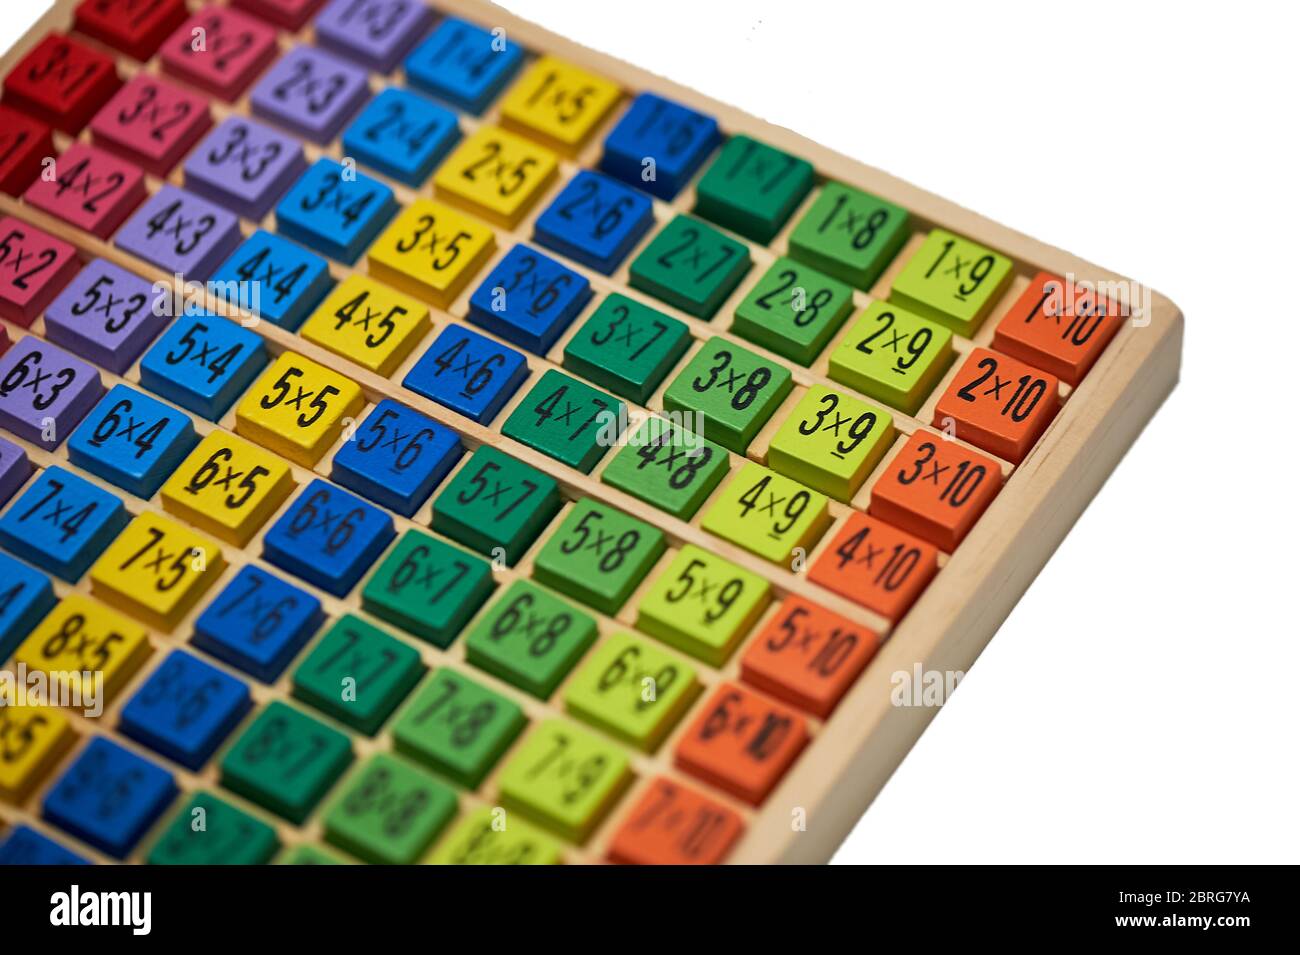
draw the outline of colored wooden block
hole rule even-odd
[[[91,591],[105,602],[164,632],[169,632],[220,576],[224,565],[223,553],[215,543],[185,527],[151,512],[144,512],[131,521],[90,570]]]
[[[892,443],[896,434],[892,417],[888,412],[822,385],[814,385],[807,390],[773,437],[769,447],[767,465],[775,471],[792,478],[813,489],[843,501],[849,501],[861,486]]]
[[[171,773],[104,737],[96,736],[81,752],[42,800],[42,814],[45,819],[103,852],[119,859],[124,858],[175,797],[178,791]]]
[[[174,85],[150,74],[141,73],[127,81],[111,100],[97,113],[90,125],[96,145],[125,158],[135,165],[156,176],[166,177],[212,125],[207,100],[202,96]]]
[[[742,455],[762,427],[793,388],[790,370],[721,337],[707,340],[668,387],[663,396],[664,410],[683,416],[682,425]]]
[[[209,313],[178,317],[142,359],[139,368],[141,384],[172,402],[213,421],[219,419],[266,365],[268,354],[261,336],[231,321]]]
[[[473,114],[480,114],[516,72],[523,59],[523,50],[507,36],[503,29],[489,30],[455,17],[448,16],[414,49],[404,62],[405,79],[412,85]]]
[[[632,435],[602,471],[601,480],[682,520],[690,520],[703,502],[728,472],[728,455],[725,449],[664,419],[651,417]]]
[[[902,207],[841,183],[832,181],[825,184],[815,200],[789,235],[790,256],[859,289],[869,290],[905,243],[908,236],[909,215]]]
[[[27,188],[40,172],[45,158],[54,156],[55,152],[50,128],[44,123],[8,105],[0,104],[0,191],[12,196],[18,196]]]
[[[324,814],[325,837],[334,845],[372,864],[411,864],[416,862],[456,813],[458,800],[454,792],[428,774],[403,760],[385,753],[376,753],[344,783]]]
[[[455,113],[419,95],[401,87],[387,87],[370,101],[343,134],[342,145],[344,153],[392,178],[414,187],[421,186],[460,137],[458,119]]]
[[[717,687],[708,702],[699,709],[696,720],[676,744],[675,761],[680,768],[749,803],[760,805],[808,742],[807,722],[796,712],[732,683],[723,683]]]
[[[205,532],[243,548],[287,498],[295,486],[292,472],[283,460],[250,443],[220,430],[213,430],[207,434],[179,465],[161,490],[162,507]]]
[[[163,70],[227,102],[234,102],[278,54],[275,30],[260,20],[230,8],[213,4],[194,14],[165,40],[159,53]]]
[[[653,865],[719,864],[724,861],[731,848],[745,829],[740,815],[720,803],[665,777],[656,777],[636,804],[627,810],[609,845],[608,854],[611,861],[624,864]]]
[[[566,721],[550,719],[541,723],[519,746],[498,777],[497,783],[503,805],[517,810],[572,841],[583,842],[614,804],[632,778],[628,758],[616,747]]]
[[[745,245],[692,217],[679,215],[666,224],[631,263],[628,281],[630,285],[699,318],[710,319],[748,271],[751,264],[749,250]]]
[[[826,497],[793,480],[751,461],[743,465],[719,493],[703,516],[701,526],[706,530],[770,561],[797,569],[829,526],[830,520]]]
[[[535,557],[533,575],[540,582],[610,616],[615,615],[652,568],[666,548],[665,536],[657,528],[592,499],[585,498],[578,501]]]
[[[243,217],[256,221],[262,218],[307,168],[302,146],[295,138],[256,121],[233,114],[214,129],[192,153],[184,166],[186,190],[225,206]]]
[[[491,567],[488,563],[442,541],[415,530],[408,530],[367,581],[362,593],[363,606],[369,612],[442,648],[449,646],[472,616],[491,594],[495,587]]]
[[[73,143],[56,161],[53,178],[39,177],[24,194],[25,202],[102,239],[109,237],[146,196],[143,171],[133,164],[101,149],[82,143]]]
[[[521,243],[515,245],[492,269],[470,298],[468,317],[471,322],[516,345],[536,354],[544,355],[578,315],[593,295],[588,279],[533,248]]]
[[[33,466],[24,448],[0,436],[0,507],[3,507],[26,481],[33,471]]]
[[[809,571],[809,579],[892,620],[900,619],[920,595],[938,570],[937,549],[930,544],[866,514],[855,512],[849,518]]]
[[[98,258],[92,260],[72,278],[61,294],[45,310],[45,335],[48,340],[116,374],[124,374],[168,323],[168,315],[157,313],[154,306],[158,300],[152,283],[107,260]]]
[[[75,248],[70,244],[55,238],[15,218],[6,216],[0,219],[0,317],[27,328],[60,292],[80,267]]]
[[[109,704],[152,652],[146,631],[140,626],[79,593],[70,593],[56,605],[16,650],[13,661],[26,667],[30,672],[43,674],[70,705],[91,709]]]
[[[0,843],[0,865],[52,866],[59,865],[65,866],[88,865],[91,861],[74,853],[26,824],[18,824],[5,831],[5,837]]]
[[[523,355],[484,336],[455,324],[447,324],[403,379],[403,386],[481,424],[489,424],[528,376],[529,368]]]
[[[192,770],[199,770],[233,730],[252,705],[248,685],[181,649],[171,651],[128,701],[121,713],[119,725],[124,734]]]
[[[289,31],[299,31],[320,7],[324,0],[231,0],[231,5],[255,14],[270,23]]]
[[[937,227],[931,231],[894,280],[889,295],[889,302],[911,310],[921,317],[937,322],[966,337],[973,336],[1012,278],[1013,265],[1010,259],[978,244]]]
[[[488,445],[482,445],[462,466],[434,500],[432,525],[435,530],[492,559],[512,566],[531,545],[559,509],[560,497],[558,485],[552,478]]]
[[[53,707],[7,703],[0,711],[0,799],[12,803],[21,802],[47,776],[75,739],[68,717]]]
[[[148,61],[161,44],[188,16],[184,0],[83,0],[77,8],[75,15],[75,28],[80,32],[114,48],[139,61]]]
[[[595,621],[563,600],[525,580],[516,580],[493,604],[466,638],[466,658],[477,667],[539,698],[547,699],[598,635]]]
[[[275,860],[275,864],[286,865],[328,865],[347,864],[349,860],[345,859],[334,853],[311,844],[302,844],[291,848],[286,848]]]
[[[1021,462],[1053,419],[1060,406],[1058,379],[1022,362],[983,348],[976,348],[966,358],[935,407],[932,421],[946,432],[1013,463]]]
[[[681,548],[670,565],[659,573],[638,606],[636,627],[697,658],[717,667],[724,663],[767,606],[772,590],[766,580],[694,545],[687,544]]]
[[[190,419],[183,413],[126,385],[115,385],[74,432],[68,442],[69,461],[144,500],[150,499],[198,441]]]
[[[302,337],[385,377],[389,377],[411,352],[431,327],[427,306],[364,275],[353,273],[337,284],[299,329]]]
[[[682,716],[699,689],[695,668],[675,655],[662,650],[652,641],[626,633],[614,633],[589,655],[567,685],[564,694],[565,707],[569,713],[642,750],[653,752]]]
[[[1071,385],[1079,384],[1123,323],[1124,309],[1092,286],[1073,283],[1040,271],[999,323],[993,341],[994,349],[1047,371]]]
[[[256,865],[267,863],[279,848],[279,840],[273,828],[255,817],[202,790],[191,795],[152,846],[146,860],[149,865]],[[202,828],[195,825],[201,818]]]
[[[370,568],[395,535],[391,516],[320,479],[316,479],[304,489],[263,537],[263,558],[334,596],[346,595]]]
[[[429,865],[553,865],[562,863],[561,843],[520,819],[508,818],[505,811],[494,807],[482,806],[463,816],[424,861]]]
[[[790,594],[748,648],[741,660],[741,675],[747,683],[824,719],[829,715],[875,653],[881,642],[877,634],[854,622],[824,609],[802,596]]]
[[[953,355],[951,331],[897,306],[877,301],[867,307],[829,357],[829,377],[866,395],[910,414],[921,406],[949,366]]]
[[[19,557],[71,583],[75,583],[125,527],[129,517],[120,499],[76,474],[58,466],[46,467],[0,519],[0,544]]]
[[[321,624],[324,618],[319,599],[252,564],[243,567],[196,620],[191,641],[198,648],[264,682],[273,682]]]
[[[405,0],[331,0],[314,20],[313,27],[317,43],[348,57],[369,70],[381,73],[391,72],[417,39],[423,35],[433,19],[433,11],[424,3],[410,3]]]
[[[310,469],[338,439],[344,428],[356,421],[365,403],[361,389],[348,378],[293,352],[284,352],[257,380],[236,408],[235,432]]]
[[[534,223],[534,240],[602,274],[612,274],[654,223],[653,204],[648,197],[612,178],[596,172],[581,170],[566,186]]]
[[[645,406],[664,378],[685,352],[691,341],[690,329],[685,324],[619,293],[609,293],[565,347],[563,362],[565,367],[625,398]]]
[[[116,234],[114,242],[118,247],[143,259],[167,272],[189,281],[203,281],[231,254],[242,238],[238,217],[220,207],[175,186],[165,184],[150,197]]]
[[[502,434],[588,474],[610,446],[617,443],[626,415],[626,408],[623,403],[579,381],[552,369],[545,373],[502,425]]]
[[[897,454],[872,488],[868,513],[949,552],[954,550],[1001,488],[1003,477],[997,462],[953,442],[924,431],[917,431]]]
[[[606,138],[600,164],[601,171],[670,202],[686,185],[720,141],[717,120],[651,92],[643,92],[635,97],[628,109]]]
[[[36,625],[55,605],[55,596],[48,577],[4,553],[0,554],[0,606],[0,659],[7,660],[12,652]]]
[[[301,824],[353,759],[350,737],[287,704],[275,699],[263,709],[221,759],[221,783],[234,792],[294,823]]]
[[[295,669],[292,679],[293,695],[341,722],[372,737],[424,673],[418,650],[350,613],[336,621]]]
[[[4,78],[4,94],[6,102],[75,137],[119,87],[120,81],[111,57],[56,32],[51,32],[32,48]]]
[[[336,138],[346,124],[371,95],[366,72],[335,56],[309,46],[296,46],[276,62],[250,91],[250,107],[254,115],[273,122],[303,138],[324,146]]]
[[[375,406],[334,456],[330,477],[338,483],[397,513],[410,517],[430,495],[459,459],[463,450],[456,432],[390,399],[385,399]]]
[[[788,257],[777,259],[736,309],[731,331],[804,367],[812,364],[852,310],[852,291],[850,287]]]
[[[403,210],[369,248],[367,256],[371,274],[378,279],[444,309],[448,308],[497,248],[491,228],[443,204],[425,199],[417,199]]]
[[[444,666],[437,670],[405,707],[392,728],[394,744],[398,751],[471,789],[477,787],[527,722],[519,705]]]
[[[559,161],[553,152],[523,137],[486,124],[468,136],[453,150],[436,174],[434,184],[439,197],[493,224],[506,228],[515,228],[554,181]]]
[[[277,235],[258,229],[236,249],[232,255],[217,268],[207,284],[209,294],[238,309],[241,316],[257,316],[292,331],[296,329],[333,286],[328,264],[324,259]]]
[[[507,127],[530,137],[570,157],[575,156],[620,99],[621,91],[616,84],[547,53],[538,58],[509,90],[500,102],[501,123]]]
[[[28,335],[0,356],[0,425],[10,432],[47,450],[58,447],[104,392],[98,370],[53,346]]]
[[[275,208],[277,229],[284,235],[339,261],[350,264],[356,260],[397,210],[392,190],[381,182],[347,168],[331,158],[322,157],[306,171]]]
[[[766,244],[773,239],[812,187],[815,170],[809,162],[741,133],[729,139],[697,183],[694,213],[757,242]]]

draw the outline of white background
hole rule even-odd
[[[574,39],[673,78],[1164,292],[1181,306],[1188,320],[1182,381],[836,856],[836,862],[1298,862],[1296,680],[1300,667],[1295,544],[1300,516],[1295,394],[1300,371],[1300,168],[1296,136],[1300,19],[1285,4],[895,2],[511,0],[508,7]],[[7,48],[37,16],[39,4],[5,3],[0,19],[0,46]]]

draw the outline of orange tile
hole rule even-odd
[[[979,347],[971,352],[936,405],[932,423],[938,429],[949,431],[949,422],[953,423],[952,435],[1013,463],[1022,461],[1059,410],[1059,379],[1016,359]]]
[[[648,865],[717,864],[722,862],[745,828],[741,816],[729,808],[665,777],[655,778],[640,800],[623,818],[608,848],[609,860],[620,863]]]
[[[1122,325],[1123,308],[1087,287],[1076,286],[1046,272],[1037,275],[999,323],[993,342],[994,348],[1055,375],[1071,385],[1078,385]]]
[[[900,619],[925,588],[938,570],[938,550],[930,544],[866,514],[855,512],[845,523],[829,546],[811,567],[809,575],[810,580],[894,621]]]

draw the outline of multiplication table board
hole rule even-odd
[[[748,863],[825,861],[933,716],[934,707],[896,705],[896,674],[964,672],[1178,378],[1182,317],[1166,298],[789,133],[473,0],[63,0],[3,58],[0,114],[0,652],[12,691],[0,709],[0,862]],[[49,687],[42,699],[20,697],[18,683]]]

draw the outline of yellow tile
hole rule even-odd
[[[366,275],[354,274],[340,282],[298,330],[302,337],[381,375],[389,376],[420,342],[432,326],[428,308],[424,303],[396,291]]]
[[[235,432],[310,469],[337,439],[348,422],[356,419],[364,406],[364,397],[359,387],[348,378],[293,352],[285,352],[261,375],[236,408]]]
[[[463,141],[444,162],[433,180],[439,196],[501,227],[514,228],[555,178],[559,162],[554,153],[530,140],[493,126],[484,126]]]
[[[621,92],[615,83],[590,73],[549,54],[538,59],[501,100],[501,125],[531,137],[568,156],[574,156],[599,124],[618,102]]]
[[[367,253],[371,275],[405,292],[444,309],[449,307],[469,281],[489,259],[496,246],[495,235],[487,225],[442,203],[424,199],[413,202],[397,217],[372,245]]]
[[[87,673],[102,673],[105,702],[109,701],[151,653],[146,629],[82,594],[69,594],[48,614],[19,647],[14,656],[14,662],[23,664],[31,671],[41,671],[66,690],[78,690],[85,682]]]

